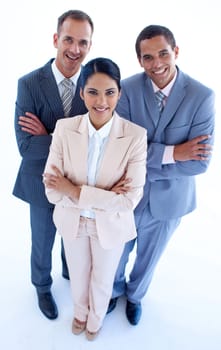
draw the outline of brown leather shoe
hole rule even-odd
[[[97,337],[100,330],[99,328],[99,330],[95,332],[90,332],[87,328],[85,332],[87,340],[92,341]]]
[[[81,333],[85,330],[86,326],[86,320],[85,322],[83,321],[77,320],[79,319],[74,318],[72,324],[72,333],[76,335],[80,334]]]

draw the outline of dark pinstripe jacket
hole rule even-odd
[[[18,81],[17,97],[15,111],[15,131],[18,148],[22,159],[14,187],[13,191],[13,195],[31,204],[42,207],[49,207],[54,206],[46,200],[45,191],[42,181],[42,175],[48,155],[52,137],[50,134],[53,133],[55,126],[57,120],[62,118],[64,114],[63,107],[56,82],[51,69],[52,58],[46,65],[22,77]],[[34,136],[22,131],[18,123],[19,116],[24,115],[26,111],[37,115],[48,131],[48,135],[38,136]],[[87,113],[87,111],[83,101],[80,97],[79,92],[80,87],[79,85],[80,77],[78,83],[72,105],[71,116]]]

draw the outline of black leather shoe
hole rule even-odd
[[[142,311],[141,303],[133,303],[127,300],[126,309],[126,315],[128,320],[131,325],[137,325],[139,322],[141,317]]]
[[[110,300],[106,314],[108,314],[114,310],[116,306],[118,298],[117,297],[115,298],[110,299]]]
[[[40,309],[45,316],[49,319],[56,319],[58,316],[58,312],[56,304],[51,293],[52,292],[41,293],[37,291],[38,300],[38,304]]]

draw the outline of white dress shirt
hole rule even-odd
[[[110,119],[103,127],[98,130],[95,129],[91,123],[89,117],[88,118],[89,141],[88,152],[88,171],[87,173],[88,185],[95,186],[96,182],[96,176],[104,153],[105,145],[106,145],[111,128],[113,120],[113,118]],[[80,215],[89,218],[95,218],[95,216],[94,212],[87,210],[83,210]]]
[[[67,78],[60,72],[55,63],[55,60],[54,60],[51,65],[52,71],[54,75],[59,91],[60,96],[62,96],[64,91],[63,92],[64,86],[62,84],[63,79]],[[79,70],[76,74],[69,78],[73,83],[73,97],[74,95],[77,84],[77,82],[81,72],[81,69],[79,69]]]

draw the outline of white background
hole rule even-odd
[[[96,0],[63,1],[45,1],[11,0],[0,4],[1,62],[0,104],[1,108],[0,149],[1,169],[1,207],[0,282],[0,348],[10,350],[50,350],[121,349],[125,346],[128,350],[136,348],[154,350],[221,350],[221,283],[220,192],[220,100],[221,96],[220,79],[220,36],[221,30],[219,4],[218,0],[185,1],[161,0],[151,2],[139,0],[129,2]],[[52,36],[56,29],[58,15],[73,8],[85,10],[93,19],[95,26],[92,48],[87,60],[97,56],[105,56],[113,59],[120,66],[123,78],[141,70],[136,58],[134,46],[137,35],[148,24],[159,24],[167,26],[174,32],[180,51],[177,63],[182,70],[214,89],[217,96],[216,139],[212,163],[207,173],[197,177],[198,191],[198,207],[195,212],[185,217],[170,243],[158,266],[151,286],[143,301],[143,315],[138,327],[129,326],[124,313],[125,300],[120,300],[117,309],[106,317],[102,331],[95,343],[88,343],[83,335],[75,336],[71,334],[72,304],[68,282],[61,278],[60,249],[60,239],[56,239],[53,258],[53,291],[59,310],[59,318],[55,321],[50,321],[43,317],[37,307],[35,291],[30,282],[30,238],[28,206],[11,195],[20,160],[15,140],[14,129],[14,111],[18,77],[45,64],[56,52],[53,46]]]

